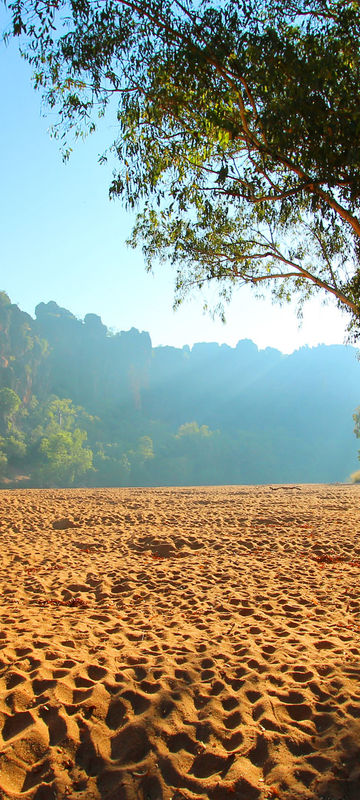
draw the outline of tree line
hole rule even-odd
[[[271,348],[261,351],[251,342],[244,339],[234,348],[209,342],[179,349],[170,347],[152,348],[149,334],[135,330],[111,334],[96,314],[87,314],[83,321],[53,302],[38,304],[35,319],[20,310],[3,291],[0,295],[0,482],[2,486],[102,486],[218,484],[345,480],[356,467],[356,448],[352,417],[359,395],[358,365],[353,348],[343,346],[304,348],[288,357]],[[357,436],[360,431],[360,415],[355,418]]]

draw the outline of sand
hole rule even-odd
[[[360,799],[360,543],[359,486],[304,486],[299,489],[260,487],[1,491],[0,760],[0,797],[51,800],[55,798],[123,800],[255,800]]]

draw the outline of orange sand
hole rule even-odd
[[[359,486],[305,486],[300,489],[257,487],[1,491],[2,510],[0,575],[2,598],[0,640],[0,797],[45,800],[56,798],[119,800],[249,800],[360,799],[360,589]]]

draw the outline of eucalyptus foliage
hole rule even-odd
[[[331,293],[350,314],[350,326],[356,334],[360,324],[360,0],[122,0],[17,0],[8,4],[12,17],[12,31],[34,69],[35,84],[58,113],[57,135],[65,137],[64,154],[69,155],[69,130],[78,136],[93,130],[107,110],[116,119],[116,137],[103,159],[116,155],[116,169],[110,189],[111,197],[122,196],[126,206],[139,210],[130,243],[142,243],[148,268],[158,259],[170,260],[176,269],[176,303],[191,289],[215,281],[224,300],[234,285],[270,286],[277,300],[289,300],[296,294],[300,304],[315,291]]]

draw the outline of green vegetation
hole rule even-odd
[[[360,408],[359,406],[353,416],[353,419],[355,423],[354,432],[357,438],[359,439],[360,437]],[[360,483],[360,470],[357,470],[351,474],[351,479],[353,483]],[[360,451],[359,453],[359,461],[360,459]]]
[[[296,296],[301,304],[313,291],[335,296],[340,307],[347,309],[354,336],[360,332],[360,114],[360,0],[229,0],[224,4],[209,0],[178,2],[171,0],[64,0],[13,0],[8,5],[12,15],[12,29],[34,69],[35,86],[41,89],[52,110],[58,111],[57,135],[90,133],[105,112],[114,116],[117,135],[104,157],[121,161],[109,191],[112,197],[121,196],[128,208],[140,207],[131,243],[142,242],[149,268],[160,258],[170,260],[176,268],[176,301],[180,301],[185,292],[213,281],[220,288],[220,306],[234,285],[270,286],[276,299],[283,301]]]
[[[218,484],[345,480],[356,466],[356,441],[352,431],[352,413],[359,396],[359,369],[353,348],[340,346],[304,348],[288,357],[271,348],[261,351],[249,340],[239,342],[236,348],[214,344],[199,344],[181,349],[169,347],[152,348],[149,334],[133,330],[111,334],[95,314],[87,314],[83,322],[54,302],[38,304],[35,319],[20,311],[4,293],[0,294],[0,486],[117,486]],[[355,417],[357,436],[360,431],[360,411]]]
[[[11,427],[11,419],[15,414],[18,410],[21,403],[20,399],[16,393],[11,388],[5,387],[0,390],[0,412],[2,420],[2,424],[5,429]]]

